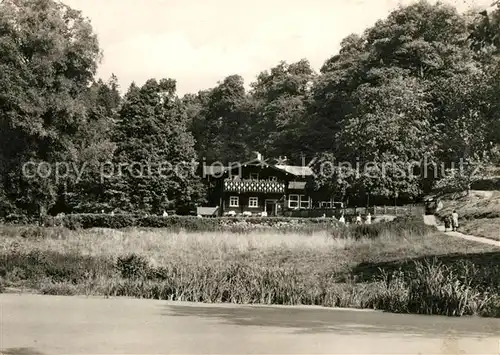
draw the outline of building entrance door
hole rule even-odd
[[[276,216],[276,211],[277,201],[275,200],[270,200],[266,199],[265,202],[265,211],[266,211],[268,216]]]

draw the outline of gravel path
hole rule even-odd
[[[458,232],[451,231],[445,232],[444,226],[437,224],[437,218],[433,215],[424,215],[424,223],[428,225],[437,226],[438,230],[444,232],[449,235],[460,238],[481,243],[486,244],[492,245],[500,248],[500,241],[498,241],[486,238],[468,235]]]

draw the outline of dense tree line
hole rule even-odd
[[[500,141],[500,7],[486,12],[458,13],[454,7],[422,1],[398,9],[360,34],[349,35],[342,41],[340,51],[327,60],[317,73],[305,59],[294,63],[281,62],[271,69],[261,72],[247,90],[239,75],[229,75],[212,88],[179,97],[174,78],[151,79],[139,87],[133,82],[122,97],[115,76],[106,81],[94,79],[102,54],[90,23],[81,13],[52,0],[2,0],[0,8],[0,214],[117,211],[156,213],[173,208],[186,210],[203,201],[204,191],[200,179],[190,173],[193,161],[220,162],[242,161],[257,150],[267,157],[287,156],[290,162],[300,164],[316,158],[313,169],[324,172],[326,162],[348,162],[369,168],[359,174],[352,168],[332,165],[308,187],[312,193],[333,194],[344,200],[349,196],[415,199],[431,188],[463,183],[470,185],[471,174],[494,162]],[[436,183],[418,174],[399,175],[400,169],[425,158],[428,163],[467,161],[469,170],[451,173]],[[184,166],[186,171],[158,175],[165,162]]]

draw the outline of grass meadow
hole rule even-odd
[[[393,312],[429,314],[500,316],[500,251],[493,247],[451,237],[440,233],[418,220],[386,222],[370,226],[347,227],[310,233],[278,233],[271,230],[240,233],[228,232],[190,232],[135,228],[122,230],[101,229],[69,230],[64,228],[16,227],[0,226],[0,276],[3,289],[29,290],[46,294],[121,296],[201,302],[215,302],[304,305],[382,309]]]

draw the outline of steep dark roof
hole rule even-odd
[[[299,177],[304,177],[313,176],[313,172],[311,168],[307,166],[281,165],[270,164],[264,161],[261,161],[257,159],[254,159],[240,164],[241,166],[250,165],[260,166],[266,167],[273,168],[286,173]],[[233,166],[229,167],[228,166],[224,167],[218,164],[219,165],[203,165],[203,176],[212,176],[216,175],[221,176],[225,172],[229,170],[238,168],[238,164],[234,164]]]
[[[275,165],[275,167],[295,176],[300,176],[305,177],[314,175],[313,174],[313,172],[311,168],[307,166],[302,166],[282,165]]]

